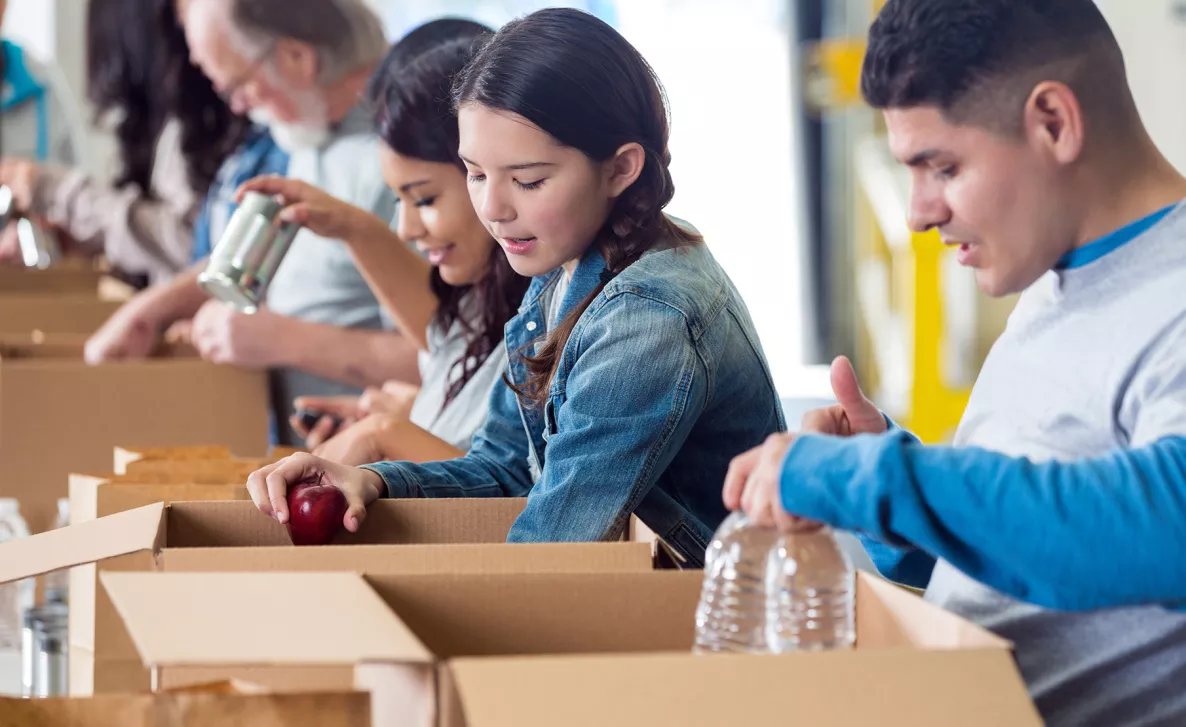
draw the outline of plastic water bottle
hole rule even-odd
[[[855,640],[854,601],[855,577],[851,561],[841,548],[829,528],[813,526],[802,530],[785,534],[778,538],[769,555],[769,588],[767,606],[767,642],[771,652],[812,651],[852,648]]]
[[[20,695],[21,689],[20,679],[23,620],[25,612],[33,607],[35,595],[35,583],[33,579],[27,579],[19,582],[0,585],[0,693]],[[18,501],[11,498],[0,498],[0,542],[26,537],[30,534],[27,524],[20,514]],[[9,675],[16,677],[10,684],[7,680]]]
[[[746,515],[738,511],[729,516],[718,529],[706,553],[704,583],[696,616],[696,635],[694,651],[700,653],[738,652],[743,653],[767,653],[767,577],[769,556],[778,539],[777,531],[753,526]]]
[[[47,574],[45,578],[45,601],[49,604],[68,604],[69,574],[69,569],[61,569]],[[69,498],[59,498],[58,503],[58,512],[53,528],[57,529],[69,526]]]
[[[696,616],[695,653],[777,653],[851,648],[855,640],[854,601],[855,578],[852,564],[828,528],[814,526],[786,534],[755,526],[742,512],[733,513],[721,524],[706,554],[704,583]]]

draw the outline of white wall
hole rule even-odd
[[[1096,0],[1116,35],[1125,55],[1130,83],[1143,118],[1157,144],[1178,169],[1186,172],[1186,0]]]

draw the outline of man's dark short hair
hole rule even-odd
[[[868,104],[879,109],[901,109],[930,106],[939,109],[950,122],[977,125],[1008,134],[1020,131],[1023,107],[1036,85],[1046,80],[1067,84],[1078,100],[1089,123],[1108,125],[1136,118],[1135,106],[1127,82],[1123,57],[1113,32],[1092,0],[888,0],[870,29],[860,88]]]

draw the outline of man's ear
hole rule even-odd
[[[274,53],[274,61],[283,78],[290,79],[299,79],[303,84],[312,85],[317,81],[321,71],[319,55],[314,47],[306,43],[292,39],[287,38],[277,41]]]
[[[1082,108],[1073,91],[1065,84],[1057,82],[1042,82],[1034,89],[1027,100],[1023,115],[1023,122],[1026,135],[1032,142],[1048,150],[1052,157],[1062,164],[1071,164],[1081,157],[1085,144],[1085,127]]]

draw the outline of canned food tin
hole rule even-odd
[[[277,218],[283,207],[278,199],[255,192],[248,192],[232,216],[205,269],[199,276],[198,282],[210,295],[245,313],[255,313],[263,303],[267,290],[300,228],[298,224],[278,222]]]

